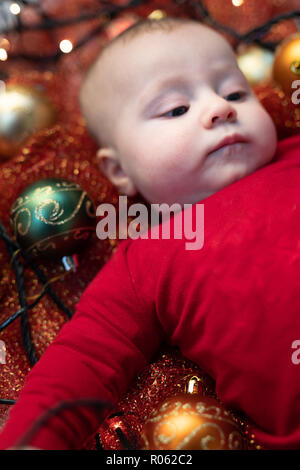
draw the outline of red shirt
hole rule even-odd
[[[8,448],[44,410],[62,400],[89,397],[97,397],[117,403],[135,377],[147,364],[164,339],[179,347],[183,355],[198,364],[216,380],[216,391],[220,399],[231,408],[242,410],[254,424],[252,429],[258,441],[266,448],[287,449],[300,447],[300,366],[292,362],[292,343],[300,337],[300,135],[280,142],[273,162],[204,200],[204,247],[199,250],[185,250],[186,239],[143,239],[123,241],[111,260],[103,267],[83,295],[73,319],[63,327],[57,338],[29,374],[20,396],[0,437],[1,448]],[[93,409],[65,411],[61,418],[54,418],[38,432],[31,444],[44,449],[66,449],[81,448],[84,441],[99,428],[99,418]]]

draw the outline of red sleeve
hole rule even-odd
[[[17,402],[11,410],[9,419],[0,436],[0,448],[4,449],[13,446],[15,442],[46,409],[64,400],[92,397],[116,403],[135,376],[149,361],[161,342],[160,328],[150,301],[146,302],[142,305],[134,290],[126,262],[126,251],[129,241],[124,241],[110,261],[102,268],[97,276],[84,293],[72,320],[63,327],[57,338],[48,348],[42,357],[27,376],[25,384]],[[88,408],[78,410],[64,411],[61,417],[55,417],[34,437],[30,444],[43,449],[80,449],[87,438],[96,432],[100,419],[94,409]]]

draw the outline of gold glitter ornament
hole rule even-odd
[[[45,94],[37,88],[21,85],[10,84],[6,85],[2,82],[0,89],[0,159],[5,159],[15,155],[22,146],[27,137],[44,128],[54,125],[57,119],[55,111],[52,105]]]
[[[295,33],[282,42],[282,44],[278,47],[276,51],[275,56],[273,67],[273,78],[276,83],[281,86],[286,95],[290,97],[295,90],[292,87],[292,83],[297,80],[300,80],[300,33]]]
[[[228,410],[214,398],[202,395],[197,392],[201,388],[197,384],[197,377],[193,376],[187,385],[186,390],[192,390],[192,393],[181,393],[167,399],[154,411],[144,425],[141,437],[143,450],[239,450],[247,448],[246,442],[237,419],[236,420]]]
[[[83,246],[90,235],[95,229],[95,208],[93,202],[84,190],[78,184],[62,179],[49,178],[44,180],[40,180],[32,184],[21,193],[14,204],[11,211],[11,224],[16,238],[21,247],[33,255],[57,257],[75,254]]]

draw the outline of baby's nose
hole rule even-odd
[[[208,103],[206,111],[202,115],[202,122],[204,127],[208,129],[222,123],[229,122],[234,122],[237,117],[237,113],[235,109],[230,102],[226,101],[224,98],[217,96],[216,98],[212,98],[211,103]]]

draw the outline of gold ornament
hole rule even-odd
[[[286,95],[291,96],[294,91],[295,91],[292,87],[292,83],[296,80],[300,80],[300,33],[295,33],[287,38],[277,49],[273,66],[273,78],[276,83],[281,86]]]
[[[239,67],[242,71],[246,77],[250,84],[254,85],[263,81],[267,81],[271,78],[272,66],[274,58],[274,54],[271,52],[265,49],[255,45],[253,45],[245,48],[245,46],[241,47],[238,52],[237,60]]]
[[[214,398],[201,395],[196,391],[200,389],[199,384],[201,380],[193,375],[185,389],[193,391],[190,393],[181,393],[167,399],[153,412],[145,424],[141,435],[143,446],[143,450],[239,450],[247,448],[246,441],[237,419],[221,404]]]
[[[0,158],[4,159],[15,155],[22,146],[26,138],[42,128],[49,127],[56,123],[56,114],[52,105],[44,93],[32,87],[20,85],[4,85],[0,90]]]

